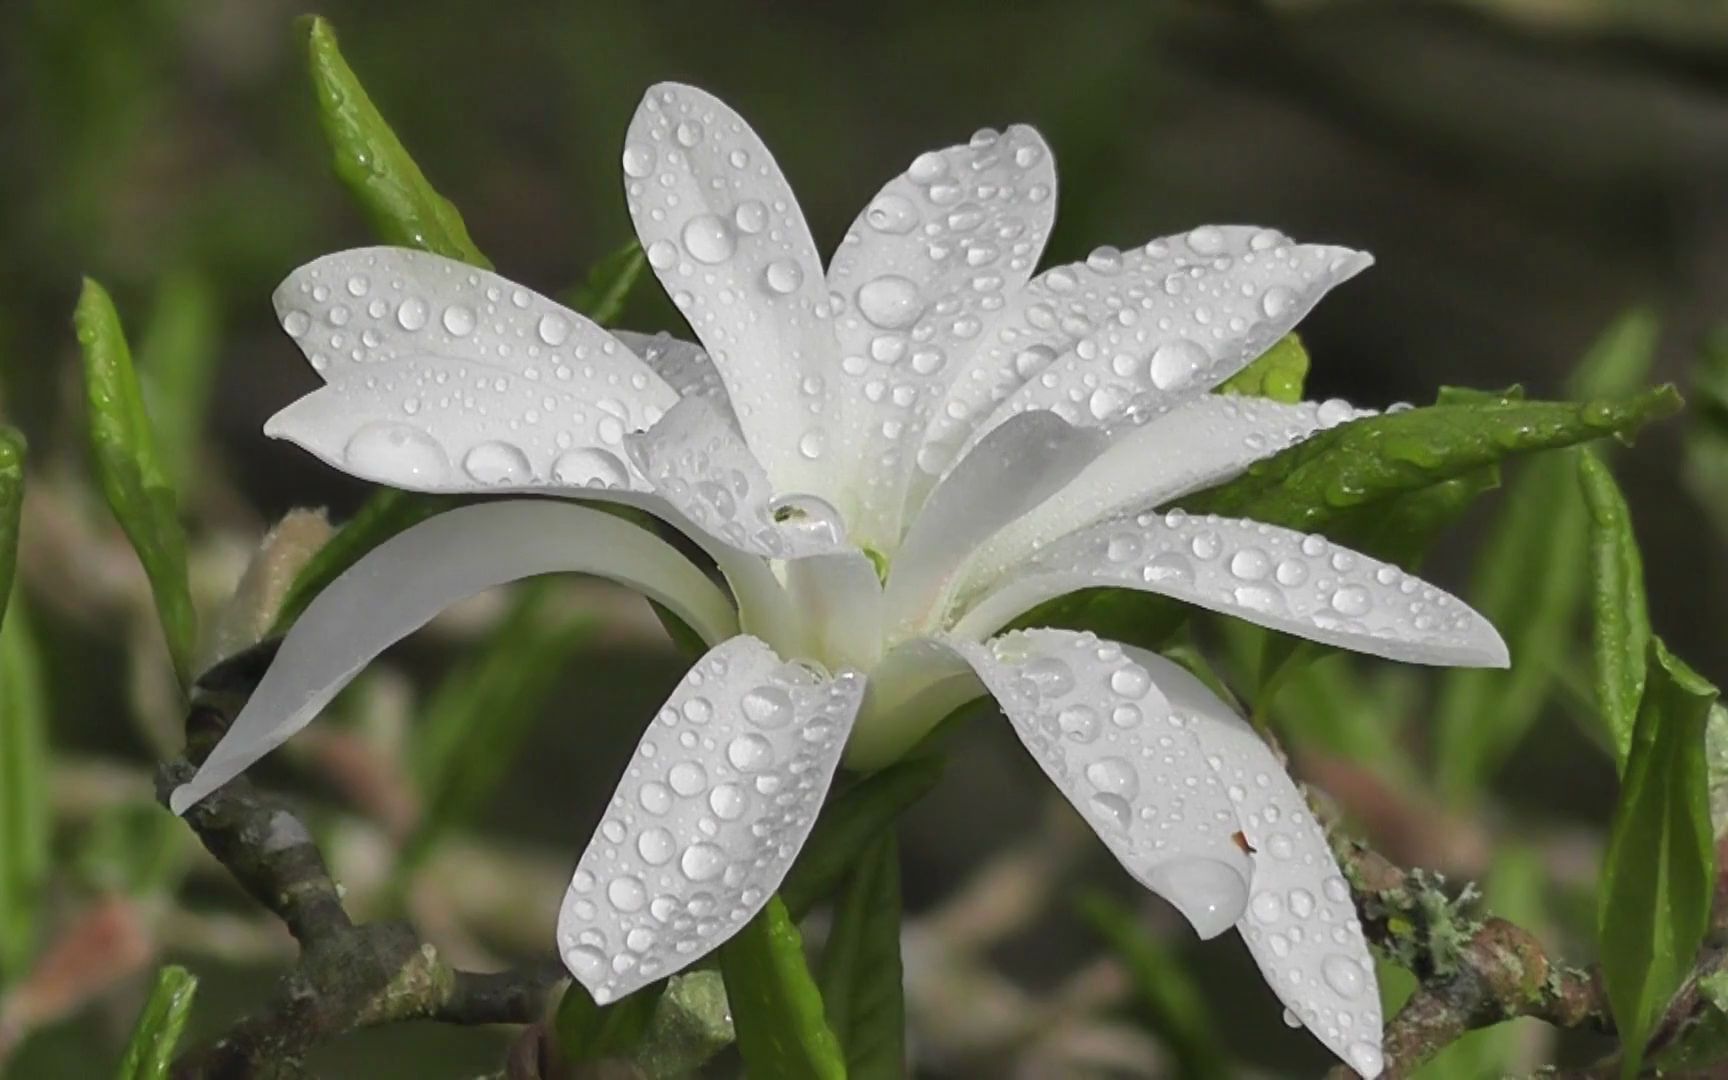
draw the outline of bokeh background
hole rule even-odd
[[[556,294],[629,237],[617,157],[636,100],[656,80],[693,81],[733,103],[773,147],[826,251],[863,204],[917,153],[1011,121],[1035,123],[1058,153],[1061,208],[1047,263],[1209,222],[1257,223],[1373,251],[1379,265],[1332,296],[1302,328],[1315,362],[1309,396],[1426,403],[1442,383],[1563,395],[1567,376],[1598,333],[1635,306],[1658,331],[1653,379],[1693,383],[1728,315],[1728,6],[1714,0],[1485,0],[1475,3],[1074,3],[926,4],[327,2],[322,7],[378,105],[503,274]],[[136,566],[87,481],[71,311],[82,273],[111,287],[136,339],[154,333],[209,356],[203,407],[170,406],[189,449],[185,501],[201,598],[213,610],[270,524],[295,506],[351,513],[368,489],[259,434],[263,419],[316,383],[268,307],[273,285],[300,262],[371,238],[330,170],[304,69],[298,2],[8,0],[0,9],[0,412],[29,435],[34,456],[23,565],[50,706],[57,877],[41,940],[75,930],[100,943],[41,1028],[13,1047],[9,1075],[40,1079],[105,1073],[140,999],[141,970],[169,955],[207,977],[192,1035],[208,1034],[263,999],[289,945],[188,845],[147,820],[150,759],[172,745],[177,709]],[[1096,890],[1129,906],[1194,986],[1241,1066],[1273,1075],[1315,1075],[1325,1059],[1301,1033],[1287,1031],[1238,943],[1195,947],[1156,900],[1142,900],[1049,792],[1004,725],[974,721],[941,784],[903,830],[915,1039],[929,1075],[1179,1075],[1075,900]],[[554,609],[598,618],[561,664],[502,780],[426,872],[409,911],[476,963],[517,957],[549,937],[557,893],[643,723],[682,666],[641,604],[598,585],[567,584]],[[1508,850],[1543,936],[1581,952],[1615,772],[1570,715],[1563,671],[1536,725],[1484,790],[1447,802],[1291,734],[1299,759],[1374,839],[1462,879],[1491,879]],[[417,701],[488,632],[507,600],[489,596],[399,648],[345,699],[327,733],[267,764],[262,774],[315,800],[337,864],[363,905],[389,856],[399,777],[372,775],[413,737]],[[1655,623],[1676,650],[1718,683],[1728,676],[1727,491],[1710,469],[1696,416],[1656,427],[1615,459],[1645,549]],[[328,1076],[465,1076],[497,1068],[506,1033],[422,1027],[353,1036],[320,1059]],[[1351,670],[1420,774],[1434,678],[1362,663]],[[1506,493],[1486,499],[1425,567],[1427,575],[1468,595],[1479,541],[1505,506]],[[1590,1057],[1604,1046],[1527,1030],[1500,1041],[1497,1062]],[[631,297],[623,325],[683,330],[652,280]],[[171,869],[140,893],[138,861],[156,850]]]

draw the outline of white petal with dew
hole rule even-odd
[[[1012,632],[987,643],[957,645],[999,704],[1033,757],[1131,875],[1177,907],[1203,939],[1223,933],[1242,916],[1248,901],[1250,863],[1233,837],[1239,826],[1235,809],[1191,732],[1187,731],[1144,666],[1127,657],[1122,647],[1087,633],[1048,629]]]
[[[690,670],[645,732],[598,829],[574,874],[558,918],[558,943],[566,965],[599,1003],[606,1003],[684,968],[724,942],[760,910],[780,884],[807,837],[832,780],[863,694],[864,677],[852,671],[825,678],[798,663],[784,663],[763,641],[739,636],[716,646]]]
[[[681,397],[700,397],[710,401],[736,428],[737,422],[724,383],[709,354],[698,345],[678,339],[666,333],[648,334],[619,329],[612,333],[634,352]]]
[[[844,457],[855,469],[857,533],[863,541],[886,549],[898,536],[906,486],[926,424],[956,372],[964,365],[1035,269],[1053,221],[1056,198],[1053,154],[1035,129],[1015,124],[1002,133],[981,129],[968,143],[919,155],[905,172],[888,182],[855,220],[834,255],[827,274],[828,290],[836,297],[835,326],[840,352]]]
[[[741,117],[713,96],[689,86],[665,83],[649,88],[630,125],[623,160],[628,206],[650,265],[707,350],[724,381],[748,444],[782,489],[821,493],[831,420],[828,378],[836,355],[829,302],[816,249],[795,198],[768,149]]]
[[[1366,1077],[1377,1076],[1383,1062],[1382,1014],[1374,965],[1351,894],[1320,823],[1270,747],[1242,719],[1188,671],[1156,654],[1130,647],[1129,655],[1146,667],[1203,748],[1236,807],[1254,864],[1249,910],[1237,925],[1269,986],[1294,1016],[1330,1049]]]
[[[871,671],[881,656],[883,645],[882,620],[883,589],[874,565],[860,550],[852,548],[843,551],[794,559],[784,564],[787,593],[800,627],[801,647],[794,651],[799,655],[817,657],[832,666],[851,666]]]
[[[1158,506],[1234,477],[1252,463],[1306,439],[1316,431],[1369,414],[1339,403],[1282,403],[1256,398],[1205,394],[1179,403],[1155,416],[1139,415],[1108,430],[1109,447],[1055,494],[1001,530],[969,559],[958,589],[971,595],[1048,543],[1123,509]]]
[[[1329,289],[1371,265],[1371,257],[1347,248],[1296,244],[1273,230],[1244,226],[1205,226],[1122,252],[1102,248],[1082,263],[1051,269],[1032,281],[1016,300],[1017,320],[1003,327],[972,377],[957,383],[945,411],[946,425],[929,436],[934,443],[967,448],[1010,415],[1029,409],[1053,409],[1077,425],[1105,425],[1117,420],[1132,403],[1191,396],[1208,390],[1241,369],[1293,327]],[[940,464],[945,455],[929,454],[930,464]]]
[[[846,550],[844,526],[836,511],[818,497],[808,496],[802,500],[777,498],[771,480],[737,431],[707,399],[692,397],[679,402],[652,430],[628,439],[629,454],[641,475],[657,494],[698,527],[737,548],[763,557],[786,558]]]
[[[614,337],[581,314],[494,273],[415,249],[380,246],[333,252],[297,269],[280,284],[272,297],[280,323],[324,378],[379,373],[391,363],[426,355],[478,365],[475,376],[497,370],[574,396],[592,410],[617,417],[628,428],[645,427],[677,399],[670,387]]]
[[[1041,411],[1020,415],[993,432],[941,482],[916,518],[894,558],[887,584],[887,626],[891,634],[930,628],[938,598],[967,557],[996,532],[1034,509],[1085,469],[1106,446],[1102,433],[1072,426],[1053,413]]]
[[[718,641],[737,631],[731,601],[701,570],[663,540],[613,515],[553,500],[517,500],[474,504],[437,515],[380,544],[327,586],[295,622],[257,689],[192,779],[172,793],[171,809],[180,814],[303,728],[379,653],[420,627],[450,605],[492,587],[531,576],[566,570],[610,577],[667,606],[707,641]]]
[[[1176,510],[1117,516],[1062,538],[1013,570],[966,612],[954,633],[981,638],[1044,600],[1088,587],[1115,586],[1158,593],[1322,644],[1407,662],[1453,666],[1506,666],[1506,646],[1491,623],[1457,598],[1396,567],[1335,544],[1318,535],[1237,519],[1190,515]]]

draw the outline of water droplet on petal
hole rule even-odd
[[[795,714],[790,695],[785,690],[775,686],[760,686],[743,695],[742,706],[746,717],[757,726],[766,729],[778,729],[791,722]]]
[[[704,842],[697,842],[687,848],[680,859],[680,869],[686,877],[693,881],[704,881],[714,878],[724,870],[726,862],[724,854],[717,846]]]
[[[364,425],[351,436],[344,450],[345,461],[355,471],[370,479],[416,487],[430,487],[446,478],[450,470],[450,463],[442,447],[426,432],[405,423],[379,421]]]
[[[1331,598],[1331,606],[1339,613],[1348,616],[1357,617],[1367,614],[1373,604],[1367,590],[1361,586],[1347,585],[1338,589]]]
[[[552,474],[559,483],[579,486],[622,487],[627,486],[628,476],[624,463],[615,455],[599,448],[579,448],[564,453],[555,460],[552,467]]]
[[[548,345],[555,347],[563,343],[567,338],[570,331],[570,324],[562,315],[555,313],[548,313],[541,318],[538,325],[538,334],[542,341]]]
[[[499,441],[489,441],[473,447],[463,459],[463,469],[476,481],[486,485],[524,484],[533,478],[532,468],[524,453],[518,447]]]
[[[763,280],[769,291],[782,295],[792,293],[800,287],[804,278],[803,272],[796,262],[789,259],[779,259],[769,263],[764,272]]]
[[[682,234],[683,245],[694,259],[711,265],[723,262],[733,255],[736,245],[732,232],[722,220],[713,214],[700,214],[691,218],[684,227]]]
[[[649,145],[632,143],[625,147],[622,159],[623,168],[627,175],[639,179],[648,176],[653,170],[656,160],[655,151]]]
[[[428,321],[429,309],[425,301],[417,297],[408,297],[401,302],[396,313],[396,320],[404,330],[416,331],[424,327]]]
[[[873,201],[865,212],[865,220],[873,229],[890,234],[904,234],[911,231],[917,224],[919,219],[916,209],[910,201],[898,195],[884,194]]]
[[[1155,387],[1164,390],[1174,389],[1185,383],[1209,360],[1209,356],[1201,346],[1188,339],[1179,339],[1161,344],[1154,352],[1150,362],[1150,376]]]
[[[1149,885],[1182,913],[1202,939],[1208,939],[1224,932],[1241,918],[1248,901],[1247,882],[1233,866],[1218,860],[1195,856],[1183,856],[1155,865],[1146,874]]]
[[[883,275],[864,284],[858,291],[857,300],[859,311],[872,323],[885,329],[899,329],[910,325],[916,321],[922,310],[922,305],[917,287],[912,281],[897,275]]]
[[[1354,959],[1341,955],[1331,955],[1325,960],[1322,967],[1322,972],[1326,982],[1339,995],[1346,998],[1354,998],[1362,992],[1367,982],[1361,967]]]
[[[473,332],[476,322],[474,311],[465,305],[453,304],[445,309],[442,316],[442,322],[446,331],[455,337],[464,337]]]

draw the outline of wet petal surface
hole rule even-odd
[[[579,862],[558,917],[558,942],[566,965],[599,1003],[606,1003],[689,965],[721,944],[758,912],[779,885],[810,831],[833,777],[864,691],[864,678],[849,671],[828,679],[801,665],[786,663],[758,638],[736,637],[713,648],[684,678],[647,729],[595,835]]]

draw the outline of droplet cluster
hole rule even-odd
[[[644,733],[592,842],[581,858],[560,910],[557,939],[567,967],[601,1004],[682,968],[720,944],[757,913],[780,883],[808,834],[829,786],[863,693],[863,676],[848,671],[829,679],[805,665],[783,662],[758,639],[738,636],[716,647],[688,673]]]
[[[1233,374],[1287,332],[1327,290],[1367,266],[1368,257],[1344,248],[1297,244],[1275,231],[1243,226],[1206,226],[1125,252],[1101,248],[1083,262],[1051,269],[1033,279],[1016,299],[1011,317],[983,344],[964,377],[956,381],[940,416],[932,425],[923,460],[930,469],[942,469],[1007,416],[1029,409],[1052,409],[1075,424],[1104,425],[1118,418],[1133,404],[1200,394]]]
[[[1053,543],[1014,572],[1004,591],[1028,580],[1043,579],[1054,594],[1085,586],[1116,585],[1156,592],[1326,644],[1408,661],[1456,663],[1471,656],[1488,663],[1498,654],[1500,640],[1483,618],[1451,595],[1399,569],[1313,535],[1251,521],[1187,514],[1180,510],[1119,516],[1090,526]]]
[[[634,352],[681,397],[699,397],[705,399],[735,427],[737,423],[723,379],[708,353],[699,346],[673,337],[665,332],[651,335],[622,330],[613,333]]]
[[[783,558],[834,550],[844,545],[844,526],[837,511],[818,496],[776,496],[761,463],[751,454],[740,433],[703,397],[690,397],[677,404],[653,430],[629,439],[630,458],[653,490],[696,526],[738,548],[766,557]]]
[[[630,478],[620,455],[625,435],[652,425],[677,399],[674,390],[619,341],[572,311],[495,275],[426,253],[396,248],[367,248],[333,254],[296,270],[274,295],[279,319],[330,386],[283,410],[270,427],[363,477],[423,490],[521,489],[548,486],[630,486]]]
[[[1033,757],[1132,875],[1177,905],[1206,937],[1226,929],[1239,917],[1248,899],[1247,862],[1231,838],[1238,827],[1236,812],[1194,738],[1174,712],[1145,667],[1126,656],[1121,646],[1094,636],[1052,629],[1010,632],[966,654]]]
[[[664,85],[651,88],[632,122],[623,154],[627,202],[649,263],[726,378],[731,402],[750,444],[777,481],[787,487],[815,474],[810,465],[823,455],[822,434],[829,425],[827,383],[833,361],[831,303],[823,286],[820,261],[797,202],[767,149],[743,120],[717,99],[691,87]]]
[[[929,418],[959,365],[982,341],[1036,266],[1054,217],[1055,179],[1052,156],[1042,138],[1030,127],[1014,126],[1000,132],[984,128],[964,144],[919,155],[902,174],[886,184],[853,223],[834,256],[826,278],[833,306],[850,451],[860,463],[860,513],[872,533],[893,537],[914,455]]]

